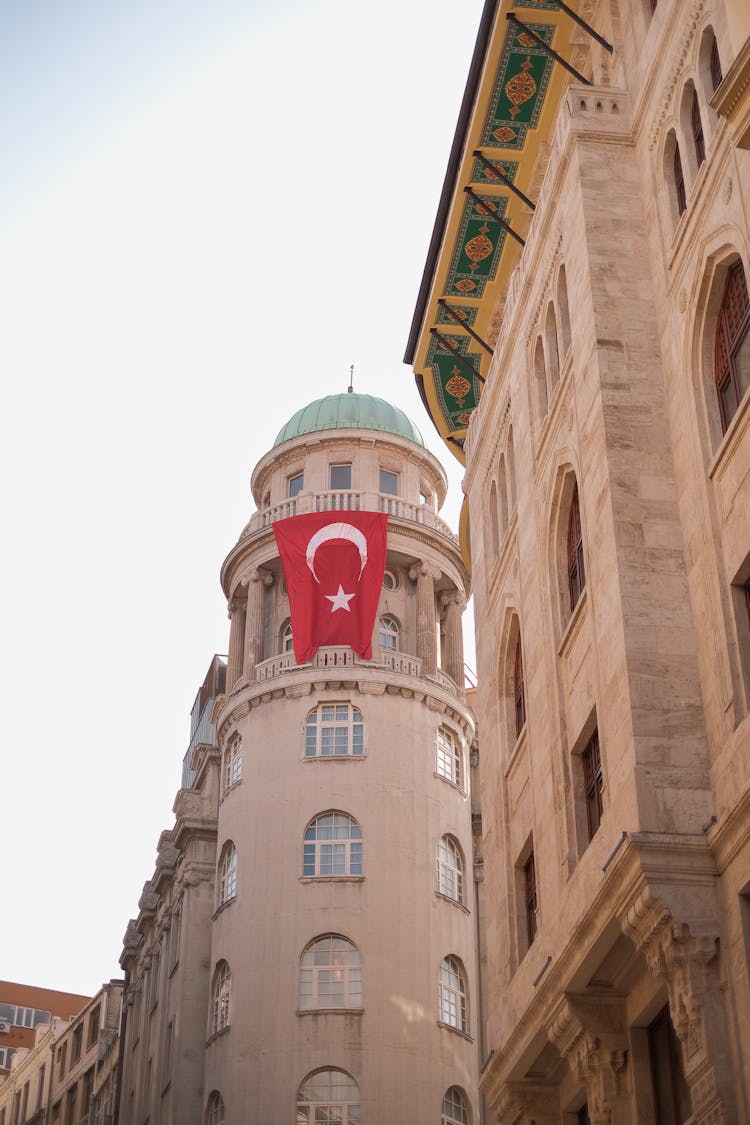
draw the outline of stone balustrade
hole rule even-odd
[[[355,666],[376,671],[386,670],[390,673],[426,679],[437,683],[448,691],[460,694],[459,689],[453,679],[440,669],[428,674],[424,674],[422,661],[416,657],[396,650],[380,649],[377,659],[368,661],[361,658],[347,646],[334,646],[319,649],[308,663],[301,665],[296,664],[293,652],[283,653],[259,663],[255,669],[255,683],[269,680],[292,671],[314,668],[350,668]]]

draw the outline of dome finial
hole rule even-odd
[[[353,363],[350,367],[350,380],[349,385],[347,389],[347,393],[352,394],[354,389],[353,386],[353,380],[354,366]]]

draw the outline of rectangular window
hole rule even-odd
[[[38,1111],[43,1107],[44,1097],[44,1091],[46,1071],[46,1065],[42,1065],[39,1072],[37,1106]]]
[[[459,744],[448,731],[440,727],[436,736],[436,771],[438,775],[460,787],[462,779],[460,748]]]
[[[379,474],[379,487],[380,493],[388,495],[397,496],[399,491],[399,479],[398,474],[381,468]]]
[[[71,1062],[73,1064],[79,1060],[81,1056],[83,1033],[83,1025],[79,1024],[73,1031],[72,1043]]]
[[[603,809],[602,795],[603,781],[598,734],[595,730],[583,752],[582,759],[587,818],[588,840],[592,840],[600,825]]]
[[[524,880],[524,892],[527,939],[528,947],[532,944],[535,938],[537,930],[537,917],[538,903],[534,854],[533,849],[523,868]]]
[[[651,1066],[652,1086],[657,1121],[666,1125],[679,1125],[691,1118],[692,1112],[690,1098],[683,1071],[681,1047],[673,1027],[668,1006],[665,1006],[648,1028],[649,1053]]]
[[[344,490],[351,490],[352,486],[352,468],[351,464],[339,464],[329,466],[329,489],[333,491]]]
[[[58,1073],[58,1078],[62,1079],[65,1071],[67,1048],[67,1042],[64,1042],[58,1049],[57,1053]]]
[[[99,1031],[100,1011],[100,1005],[97,1005],[89,1015],[87,1038],[87,1049],[91,1048],[97,1041]]]
[[[157,953],[153,958],[150,972],[149,989],[149,1011],[157,1005],[159,997],[159,956]]]
[[[296,497],[302,490],[304,486],[304,473],[300,473],[293,476],[288,479],[288,494],[290,498]]]

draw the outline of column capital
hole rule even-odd
[[[274,575],[269,571],[262,567],[253,567],[247,575],[246,582],[254,584],[260,583],[267,588],[272,586],[274,582]]]
[[[463,591],[456,589],[440,592],[440,606],[445,609],[450,605],[456,605],[462,614],[466,607],[466,599]]]
[[[411,566],[409,570],[409,577],[411,581],[416,581],[421,577],[430,577],[436,581],[440,576],[441,572],[440,568],[433,564],[423,561],[419,561]]]

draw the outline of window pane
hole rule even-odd
[[[398,495],[398,487],[399,479],[397,474],[380,468],[380,492],[389,495]]]
[[[351,479],[351,470],[352,468],[350,464],[343,464],[341,465],[331,465],[329,475],[329,488],[332,490],[350,490],[352,486]]]
[[[289,488],[289,497],[292,498],[298,495],[302,491],[304,484],[304,474],[301,473],[289,478],[288,484]]]

